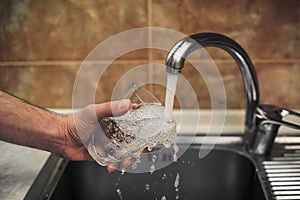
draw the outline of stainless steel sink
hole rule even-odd
[[[256,168],[251,159],[243,155],[237,151],[226,148],[214,148],[205,158],[199,159],[198,154],[199,148],[195,147],[191,147],[174,163],[166,167],[156,171],[152,174],[148,173],[126,173],[122,175],[120,171],[112,174],[108,174],[105,168],[100,166],[94,162],[79,162],[69,161],[52,194],[48,198],[52,200],[70,199],[75,200],[87,199],[91,200],[132,199],[173,199],[196,199],[215,200],[219,199],[226,200],[247,200],[256,199],[254,200],[266,199],[257,174]],[[179,181],[177,186],[175,182],[176,176]],[[171,157],[166,154],[165,158]],[[145,157],[146,160],[150,158]]]
[[[264,199],[299,199],[298,196],[292,196],[285,191],[274,189],[274,182],[270,181],[270,173],[266,173],[264,161],[272,161],[274,155],[282,153],[273,148],[279,127],[283,125],[297,129],[300,129],[299,125],[284,121],[281,119],[289,114],[300,118],[300,114],[286,109],[268,105],[260,105],[259,91],[256,73],[250,58],[242,47],[234,41],[226,36],[214,33],[201,33],[184,38],[175,44],[169,53],[166,62],[168,72],[176,74],[181,72],[187,57],[190,53],[197,49],[210,46],[223,49],[233,57],[241,71],[244,83],[246,101],[245,120],[245,132],[241,138],[240,147],[236,148],[232,142],[228,145],[220,145],[212,150],[205,158],[199,159],[198,155],[199,147],[195,146],[189,149],[174,163],[153,173],[128,173],[122,174],[118,172],[114,174],[108,174],[105,168],[98,165],[94,162],[69,162],[52,156],[47,163],[29,192],[26,199],[49,199],[53,200],[62,199],[80,200],[85,199],[110,199],[161,199],[193,199],[218,200],[253,199],[257,200]],[[284,185],[288,184],[295,185],[299,182],[279,182]],[[180,177],[178,187],[175,183],[176,177]],[[167,154],[162,157],[172,158],[172,154]],[[149,163],[149,159],[146,155],[143,159]],[[288,196],[274,197],[278,194]],[[222,140],[227,141],[222,135]],[[294,176],[294,173],[287,176]],[[207,144],[205,139],[203,144]]]

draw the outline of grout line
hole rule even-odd
[[[30,65],[34,66],[49,65],[79,65],[83,62],[81,61],[3,61],[5,62],[0,62],[0,66],[23,66]]]
[[[47,65],[51,66],[62,65],[80,65],[84,62],[82,61],[75,60],[73,61],[61,60],[63,61],[7,61],[1,62],[0,60],[0,66],[25,66],[29,65],[36,66],[43,66]],[[128,59],[124,60],[119,60],[113,62],[115,63],[135,63],[146,62],[149,60],[145,59]],[[109,62],[111,62],[111,60],[100,60],[96,61],[85,61],[85,63],[92,64],[106,64]]]
[[[66,60],[63,60],[59,61],[0,61],[0,65],[1,67],[8,66],[26,66],[30,65],[33,66],[58,65],[81,65],[82,61],[77,60],[71,61]],[[255,59],[251,61],[255,64],[295,64],[300,63],[300,59]],[[149,56],[148,59],[126,59],[114,61],[116,63],[138,63],[143,62],[160,63],[164,62],[164,59],[153,59],[153,56],[151,51],[151,55],[149,52]],[[232,63],[235,62],[231,59],[214,59],[215,64],[216,63]],[[87,63],[94,64],[105,64],[108,62],[112,62],[108,60],[96,60],[94,61],[86,61]],[[190,60],[192,61],[200,63],[204,63],[211,62],[211,60]],[[152,38],[151,41],[152,43]]]
[[[148,83],[153,83],[153,64],[152,66],[153,60],[153,52],[151,46],[153,46],[153,41],[152,28],[151,30],[152,24],[152,0],[147,0],[147,11],[148,29],[148,64],[149,64],[148,71]],[[150,84],[149,86],[149,90],[152,91],[153,91],[154,87],[153,84]]]
[[[253,61],[253,63],[266,64],[271,64],[273,63],[280,64],[278,63],[287,64],[300,63],[300,59],[253,59],[252,63]]]
[[[147,4],[148,16],[147,15],[148,19],[148,27],[152,27],[152,0],[147,0]]]

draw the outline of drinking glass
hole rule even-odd
[[[100,122],[101,131],[93,134],[88,145],[88,150],[90,154],[100,165],[105,166],[115,163],[119,163],[126,158],[130,158],[135,161],[138,161],[142,152],[146,148],[149,152],[155,145],[163,145],[168,146],[175,142],[176,132],[176,123],[174,120],[170,121],[165,121],[165,109],[156,97],[149,92],[146,88],[135,83],[131,87],[125,98],[130,98],[133,107],[125,114],[121,116],[116,116],[103,118]]]

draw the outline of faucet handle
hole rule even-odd
[[[280,126],[284,126],[300,130],[300,125],[290,122],[284,120],[282,118],[290,115],[295,116],[300,118],[300,114],[296,112],[280,107],[271,105],[258,105],[256,113],[256,128],[257,126],[256,134],[250,149],[253,153],[261,155],[265,155],[269,154]]]
[[[284,126],[295,129],[300,130],[300,125],[290,122],[283,120],[282,118],[290,115],[293,116],[300,118],[300,113],[284,108],[276,106],[270,105],[260,105],[257,109],[258,114],[257,115],[258,118],[263,119],[263,123],[278,124],[276,125]]]

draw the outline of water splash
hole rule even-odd
[[[173,145],[174,152],[173,159],[174,162],[177,162],[178,158],[177,153],[179,152],[179,148],[177,144],[175,142]]]
[[[116,191],[120,200],[123,200],[122,193],[120,189],[121,188],[117,188],[117,190]]]
[[[162,175],[162,180],[165,181],[166,181],[167,177],[167,175],[165,174]]]
[[[115,183],[116,191],[118,196],[120,200],[123,200],[121,189],[119,188],[119,184],[121,180],[121,179],[125,173],[125,169],[123,168],[122,168],[120,176],[118,177],[116,182]]]
[[[149,191],[150,189],[150,184],[145,184],[145,191]]]
[[[153,174],[155,171],[155,165],[153,164],[151,165],[149,170],[150,174]]]
[[[175,192],[176,194],[175,199],[179,199],[179,191],[180,177],[179,173],[177,173],[176,176],[174,184]]]

